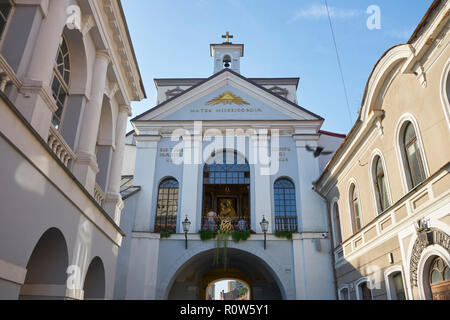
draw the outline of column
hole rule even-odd
[[[199,203],[199,172],[201,161],[201,148],[202,138],[201,134],[195,134],[192,136],[184,136],[183,139],[184,144],[183,149],[184,160],[183,167],[183,179],[181,185],[181,205],[179,211],[179,230],[183,233],[183,228],[182,223],[187,216],[191,223],[189,233],[197,233],[199,228],[201,227],[201,220],[197,221],[200,212]]]
[[[254,135],[249,138],[249,143],[250,153],[255,152],[257,153],[253,157],[254,161],[254,171],[251,177],[255,192],[255,216],[254,214],[255,220],[253,224],[256,226],[256,233],[263,233],[260,223],[264,217],[269,223],[269,228],[268,233],[271,233],[274,227],[274,221],[272,218],[272,208],[271,185],[271,176],[261,174],[263,169],[268,167],[261,163],[259,154],[260,152],[260,148],[264,148],[268,146],[268,142],[269,138],[265,135],[258,136]]]
[[[39,32],[36,38],[34,49],[30,57],[30,62],[23,81],[23,86],[20,93],[17,98],[16,104],[25,117],[41,136],[46,140],[48,136],[50,126],[53,112],[57,109],[52,97],[50,86],[52,74],[58,47],[60,43],[62,34],[67,18],[66,10],[69,4],[69,0],[62,0],[58,1],[51,1],[46,18],[42,21],[39,27]],[[19,68],[18,64],[23,62],[16,62],[16,67]],[[39,26],[33,25],[33,29]]]
[[[313,182],[317,180],[320,176],[319,163],[319,159],[314,157],[313,153],[306,150],[306,144],[313,148],[317,148],[317,141],[319,137],[315,140],[309,135],[295,135],[294,140],[296,141],[298,170],[299,178],[299,185],[297,186],[299,189],[300,199],[296,201],[300,208],[300,232],[323,232],[328,230],[326,219],[326,207],[324,201],[320,197],[313,189]]]
[[[153,188],[158,187],[155,179],[156,165],[156,161],[158,153],[158,144],[162,137],[158,135],[138,136],[135,139],[137,146],[135,177],[134,184],[141,187],[141,190],[138,194],[138,198],[136,208],[136,214],[134,226],[134,231],[141,232],[150,232],[151,219],[152,213],[152,204],[154,201],[153,196],[155,193]]]
[[[293,235],[293,256],[295,268],[294,272],[294,276],[296,295],[296,300],[305,300],[308,298],[307,283],[305,278],[306,274],[306,261],[304,245],[304,240],[297,235]]]
[[[93,193],[96,175],[99,171],[96,156],[96,145],[100,121],[102,106],[107,70],[109,62],[109,55],[104,51],[98,51],[96,56],[93,75],[91,93],[91,99],[86,106],[84,111],[81,135],[76,153],[77,158],[74,164],[73,171],[74,174],[90,193]]]
[[[127,120],[131,113],[130,107],[121,105],[119,109],[116,126],[116,148],[111,163],[109,183],[106,189],[106,198],[104,202],[104,208],[110,215],[113,218],[117,225],[120,225],[120,216],[123,204],[120,194],[120,189],[121,173],[124,157],[125,142],[126,134]]]

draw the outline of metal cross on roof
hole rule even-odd
[[[226,43],[229,43],[230,42],[229,39],[233,39],[233,35],[230,35],[229,32],[226,32],[226,35],[222,35],[222,38],[226,39]]]

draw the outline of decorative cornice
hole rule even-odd
[[[130,118],[132,115],[132,111],[130,106],[128,105],[119,105],[119,110],[118,108],[119,113],[126,113]]]
[[[92,15],[88,14],[83,17],[82,22],[81,33],[84,35],[82,36],[86,36],[89,32],[95,25],[95,21]]]
[[[121,68],[124,72],[125,79],[132,92],[133,100],[140,101],[146,96],[142,86],[136,59],[133,52],[131,41],[127,35],[127,28],[125,19],[120,15],[120,4],[115,5],[114,0],[103,0],[103,9],[108,19],[108,25],[111,30],[113,35],[112,39],[116,46],[118,54],[120,58]],[[129,62],[134,61],[136,65]]]
[[[111,61],[111,54],[109,50],[97,50],[96,53],[96,57],[101,58],[107,61],[108,65]]]

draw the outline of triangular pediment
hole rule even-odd
[[[161,104],[132,120],[147,121],[152,120],[175,121],[204,120],[202,121],[232,120],[322,120],[322,118],[286,99],[277,95],[242,76],[230,70],[224,70],[177,96]]]

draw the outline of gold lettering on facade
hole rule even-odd
[[[166,162],[171,163],[173,162],[172,157],[173,153],[176,157],[183,157],[183,149],[181,148],[160,148],[159,151],[159,157],[164,158]]]

